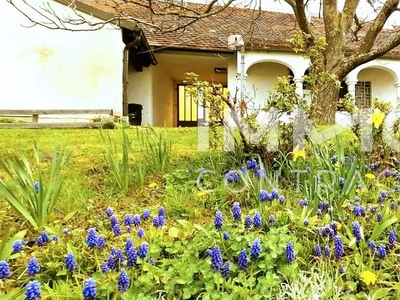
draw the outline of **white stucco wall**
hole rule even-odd
[[[390,102],[394,104],[396,99],[395,80],[392,74],[385,70],[376,68],[368,68],[361,70],[358,74],[358,81],[371,81],[371,94],[372,98],[377,98],[383,101]]]
[[[0,1],[0,38],[1,42],[0,67],[0,88],[2,92],[0,100],[0,109],[113,109],[122,112],[122,63],[123,45],[120,30],[107,28],[93,32],[73,32],[58,30],[50,30],[42,27],[24,28],[21,24],[28,25],[29,21],[5,1]],[[66,7],[50,1],[53,10],[64,12]]]
[[[131,66],[129,69],[129,75],[128,98],[128,103],[134,103],[143,105],[142,116],[142,125],[153,125],[153,67],[143,68],[143,72],[136,72]]]
[[[246,79],[247,92],[253,100],[256,105],[264,106],[267,101],[269,96],[269,92],[274,91],[275,84],[278,82],[277,77],[280,76],[288,76],[289,72],[288,68],[284,65],[276,63],[265,62],[263,63],[258,63],[251,66],[247,71],[247,81]]]
[[[154,106],[153,125],[160,126],[173,127],[174,111],[173,107],[174,101],[173,93],[176,93],[176,86],[174,86],[172,78],[165,71],[162,66],[158,65],[153,67],[153,96]]]

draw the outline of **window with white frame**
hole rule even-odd
[[[355,103],[358,108],[370,108],[372,104],[371,99],[372,101],[371,94],[371,82],[369,81],[358,81],[355,87]]]

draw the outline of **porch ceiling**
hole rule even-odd
[[[171,53],[160,53],[154,52],[159,65],[176,81],[181,82],[185,79],[187,72],[193,72],[199,75],[199,79],[227,85],[227,74],[219,74],[215,73],[214,68],[228,68],[229,64],[234,64],[236,61],[236,55],[234,54],[221,56],[214,54],[177,52]]]

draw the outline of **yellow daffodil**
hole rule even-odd
[[[339,162],[337,162],[333,165],[336,167],[341,167],[341,163]]]
[[[375,107],[372,117],[372,121],[374,125],[374,127],[378,129],[379,127],[382,123],[384,119],[385,115],[380,109],[376,108]]]
[[[377,275],[374,273],[370,271],[364,271],[359,274],[362,281],[367,285],[373,285],[375,284],[377,279]]]
[[[337,226],[337,230],[340,230],[342,228],[342,224],[338,222],[336,222]]]
[[[371,180],[375,179],[375,175],[370,173],[366,173],[368,174],[365,174],[365,177],[368,179],[373,179]]]
[[[148,187],[151,188],[157,187],[157,183],[153,182],[149,184]]]
[[[197,194],[198,197],[201,197],[206,195],[207,193],[204,191],[199,191]]]
[[[297,145],[293,151],[292,153],[293,157],[293,161],[296,162],[298,157],[300,157],[305,158],[306,156],[305,150],[304,149],[300,150],[299,151],[299,146]]]

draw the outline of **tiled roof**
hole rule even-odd
[[[99,12],[105,13],[109,16],[114,16],[121,12],[133,19],[124,24],[132,26],[137,24],[142,28],[150,45],[154,47],[221,52],[234,51],[228,47],[228,37],[232,35],[241,35],[246,44],[246,48],[290,51],[288,40],[293,38],[295,31],[299,29],[294,14],[258,10],[234,7],[229,7],[217,14],[199,20],[184,29],[175,32],[161,33],[153,27],[144,25],[143,23],[155,24],[165,28],[170,28],[171,24],[176,24],[178,19],[174,16],[152,16],[149,10],[139,5],[119,0],[75,0],[85,6],[85,10],[92,9],[95,16]],[[316,32],[322,35],[324,31],[323,20],[313,16],[311,24]],[[189,9],[200,10],[206,5],[193,3],[187,3]],[[387,30],[384,34],[380,34],[377,40],[381,43],[387,41],[390,34]],[[350,51],[354,51],[356,44],[349,36],[347,46]],[[389,53],[391,55],[400,56],[400,49],[398,47]],[[71,0],[58,0],[62,2]]]

